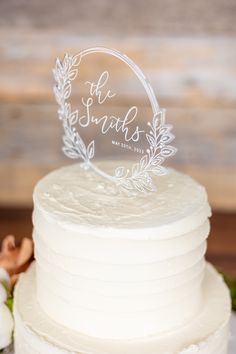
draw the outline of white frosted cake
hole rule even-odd
[[[81,169],[78,163],[55,171],[43,178],[37,185],[34,192],[34,211],[33,215],[35,252],[36,261],[27,273],[22,275],[15,292],[15,305],[14,312],[16,321],[15,342],[15,354],[161,354],[227,354],[228,326],[230,311],[230,300],[228,291],[220,275],[205,260],[206,242],[209,232],[209,217],[211,213],[205,189],[189,177],[174,170],[169,170],[167,175],[155,177],[158,192],[128,196],[118,192],[110,182],[97,175],[93,171]],[[109,166],[114,169],[111,162],[103,162]]]

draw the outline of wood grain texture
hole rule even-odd
[[[235,21],[236,13],[236,4],[234,0],[200,0],[196,1],[176,0],[121,0],[117,1],[103,0],[47,0],[47,2],[40,2],[37,0],[25,1],[27,0],[9,0],[0,2],[0,27],[7,27],[17,26],[19,28],[29,28],[48,29],[57,27],[66,30],[73,30],[86,35],[88,34],[107,33],[111,35],[122,34],[126,36],[139,33],[153,34],[155,35],[168,33],[177,35],[189,33],[196,34],[208,33],[213,34],[231,34],[236,32],[236,25]]]
[[[226,110],[210,108],[184,108],[172,107],[167,109],[166,116],[168,122],[174,126],[173,132],[176,136],[175,144],[179,151],[174,160],[175,164],[201,164],[207,166],[222,166],[222,170],[236,166],[236,124],[235,109],[230,109]],[[50,162],[64,161],[61,151],[63,127],[57,116],[57,104],[0,104],[0,139],[1,143],[0,156],[0,160],[20,159],[30,161],[36,161],[45,163]],[[117,107],[96,107],[97,116],[102,116],[108,112],[122,116],[127,112],[129,106],[124,105]],[[108,147],[111,139],[99,134],[96,138],[103,150],[104,157],[109,154]],[[145,125],[145,121],[151,118],[151,113],[149,107],[139,107],[140,111],[141,122]],[[86,135],[89,141],[93,138],[94,134],[98,134],[95,126],[91,124],[90,128]]]
[[[236,107],[236,71],[235,67],[236,55],[236,42],[235,37],[193,37],[189,36],[179,37],[153,37],[139,36],[123,38],[119,36],[114,38],[106,36],[83,36],[56,30],[29,31],[25,29],[16,31],[11,29],[4,30],[0,28],[0,102],[49,102],[54,102],[54,97],[52,93],[52,69],[57,56],[62,57],[65,52],[76,53],[87,47],[101,45],[116,48],[127,54],[131,58],[142,68],[149,79],[157,95],[161,106],[169,105],[190,106]],[[117,82],[118,91],[123,91],[123,95],[129,99],[137,99],[138,94],[133,76],[113,69],[112,73]],[[81,73],[82,77],[86,77],[88,71],[99,72],[99,64],[109,69],[112,64],[110,57],[106,56],[98,62],[94,56],[93,66],[88,67]]]
[[[57,116],[55,104],[7,104],[0,104],[0,139],[1,143],[0,156],[0,205],[31,205],[32,189],[35,183],[49,171],[64,164],[75,162],[65,158],[61,151],[62,142],[61,140],[62,128]],[[235,114],[233,109],[223,110],[212,108],[185,108],[173,107],[167,110],[167,120],[175,126],[174,132],[176,136],[175,145],[179,150],[175,158],[170,161],[170,165],[186,172],[193,176],[206,187],[209,194],[210,201],[214,208],[228,210],[236,210],[236,157],[235,153],[236,149]],[[97,139],[97,143],[101,146],[103,157],[112,158],[116,155],[110,155],[110,141],[101,135]],[[120,112],[126,111],[128,107],[109,107]],[[93,138],[93,129],[91,128],[89,139]]]
[[[198,179],[207,188],[213,208],[236,211],[236,20],[236,2],[232,0],[199,1],[169,0],[165,1],[157,0],[102,1],[88,0],[50,0],[46,2],[18,0],[0,1],[0,205],[31,205],[32,189],[37,180],[52,169],[70,162],[61,155],[61,125],[57,119],[55,99],[52,93],[52,67],[57,56],[62,57],[66,51],[75,53],[87,47],[101,45],[117,48],[128,55],[142,68],[152,84],[161,107],[167,108],[167,120],[175,126],[176,143],[179,152],[171,162],[172,166],[189,173]],[[96,73],[104,66],[111,67],[120,97],[116,107],[111,107],[123,112],[133,103],[137,103],[141,109],[146,110],[146,104],[132,77],[123,70],[118,71],[107,57],[94,62],[92,66],[82,71],[81,78],[85,78],[89,71]],[[105,157],[109,151],[107,141],[99,140]],[[83,87],[76,87],[73,99],[76,103],[78,92],[83,93]]]

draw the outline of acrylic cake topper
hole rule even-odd
[[[85,49],[76,55],[66,54],[61,62],[58,58],[53,72],[56,83],[54,87],[55,96],[59,106],[58,115],[63,124],[64,132],[63,140],[64,144],[63,151],[70,159],[82,159],[84,168],[92,168],[96,173],[113,182],[121,189],[142,192],[156,190],[152,177],[154,175],[162,175],[166,173],[166,169],[162,165],[166,158],[174,155],[177,149],[168,144],[175,138],[171,132],[172,126],[165,123],[165,111],[159,108],[153,89],[141,70],[134,62],[125,55],[116,50],[102,47]],[[137,124],[138,108],[135,104],[129,108],[123,116],[112,114],[99,116],[96,111],[96,107],[100,107],[108,101],[114,100],[117,95],[109,86],[110,75],[107,70],[98,73],[95,81],[87,80],[83,83],[87,88],[87,94],[81,98],[79,108],[74,109],[70,100],[72,91],[72,82],[81,75],[79,69],[85,57],[95,53],[109,55],[127,65],[136,76],[145,91],[152,110],[150,119],[145,118],[142,127]],[[108,135],[111,146],[123,148],[125,154],[132,151],[135,157],[135,161],[130,162],[131,166],[117,164],[112,174],[103,170],[97,165],[95,160],[97,145],[96,136],[86,143],[81,134],[85,134],[85,129],[91,129],[92,124],[99,129],[96,134]],[[144,141],[144,148],[139,146],[140,140]],[[91,113],[94,107],[95,112]]]

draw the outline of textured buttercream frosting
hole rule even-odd
[[[112,340],[98,339],[84,335],[78,332],[69,329],[51,320],[42,310],[39,304],[36,300],[35,277],[35,265],[33,265],[26,274],[22,275],[16,287],[15,293],[14,312],[16,324],[15,337],[15,354],[119,354],[123,353],[136,354],[226,354],[229,334],[228,326],[231,308],[229,293],[220,275],[216,273],[212,266],[207,265],[203,283],[203,293],[204,301],[201,309],[191,322],[186,326],[180,327],[173,331],[168,331],[161,335],[155,335],[144,338],[140,338],[133,340]],[[172,293],[173,298],[176,295]],[[73,316],[73,312],[69,315]]]
[[[118,192],[113,183],[96,174],[93,170],[83,170],[78,163],[55,171],[43,178],[37,185],[34,192],[34,219],[36,223],[42,212],[44,218],[57,220],[60,225],[68,230],[78,230],[84,228],[93,228],[97,236],[113,236],[135,238],[145,238],[149,236],[159,238],[167,236],[171,237],[188,232],[201,224],[206,217],[210,215],[210,210],[205,189],[188,176],[171,169],[165,176],[154,177],[154,181],[157,187],[157,193],[141,194],[130,196]],[[115,164],[111,162],[100,162],[100,168],[113,171]],[[158,228],[158,232],[153,235],[153,230]]]
[[[191,178],[174,170],[169,170],[167,175],[156,177],[157,192],[130,196],[117,191],[113,184],[99,176],[91,170],[85,170],[76,164],[55,171],[43,178],[37,185],[34,192],[34,212],[33,216],[37,279],[37,298],[43,310],[55,321],[67,327],[92,336],[106,338],[132,338],[143,337],[156,333],[162,333],[186,324],[198,313],[203,304],[202,283],[205,271],[205,263],[206,239],[209,233],[209,222],[210,210],[205,189]],[[114,162],[102,162],[100,168],[114,170]]]

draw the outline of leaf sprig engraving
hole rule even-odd
[[[81,60],[81,56],[79,55],[72,56],[68,54],[66,54],[62,62],[58,59],[56,60],[56,64],[53,72],[56,83],[54,87],[54,92],[59,108],[58,112],[59,118],[63,123],[64,132],[63,139],[64,145],[62,149],[66,156],[73,159],[80,158],[87,163],[94,157],[95,151],[95,144],[94,140],[90,142],[88,146],[86,147],[80,135],[76,129],[75,126],[78,121],[79,117],[79,110],[72,111],[71,104],[67,101],[71,95],[72,87],[71,82],[77,77],[78,73],[78,67]]]
[[[165,124],[165,111],[161,110],[153,116],[152,121],[147,123],[148,128],[145,136],[148,144],[148,148],[138,163],[133,164],[131,168],[127,168],[123,165],[116,168],[114,176],[107,174],[90,162],[95,155],[95,142],[93,140],[86,146],[78,131],[75,127],[79,120],[79,109],[72,111],[71,105],[68,101],[70,97],[72,89],[72,81],[75,80],[78,74],[78,67],[81,61],[83,51],[79,54],[74,56],[67,54],[61,62],[58,58],[53,72],[56,83],[54,87],[54,93],[59,106],[58,112],[59,118],[62,122],[64,130],[63,141],[64,142],[63,151],[69,158],[75,159],[79,158],[101,175],[113,181],[122,189],[130,191],[138,191],[142,192],[155,190],[155,186],[152,179],[151,175],[162,175],[166,173],[166,169],[161,165],[166,158],[174,155],[177,149],[170,145],[175,136],[171,133],[172,126]]]
[[[152,122],[147,123],[150,129],[149,133],[146,133],[146,138],[149,144],[149,148],[146,150],[146,154],[140,159],[139,163],[134,164],[131,171],[126,169],[126,171],[124,167],[118,167],[115,172],[116,177],[118,180],[118,182],[122,187],[130,190],[135,189],[143,192],[146,190],[152,191],[156,189],[155,188],[150,173],[157,175],[162,175],[166,174],[166,169],[161,166],[165,159],[174,155],[177,149],[169,145],[166,145],[172,142],[175,136],[171,133],[172,125],[165,125],[165,111],[160,111],[155,117],[154,115]]]

